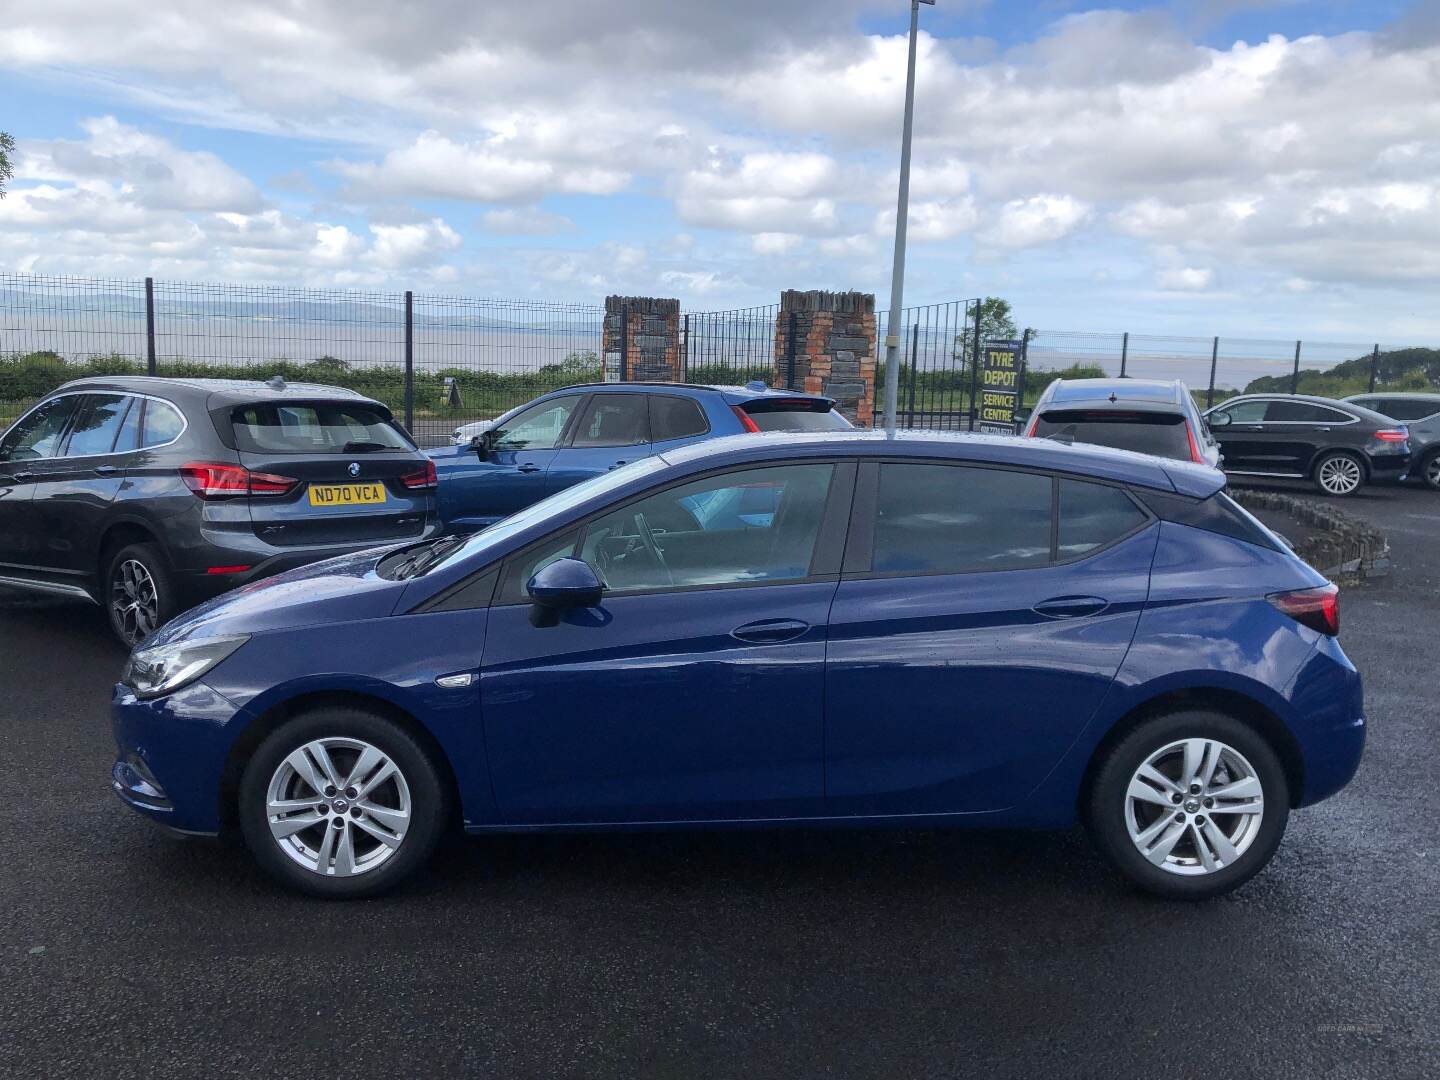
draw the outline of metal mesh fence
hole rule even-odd
[[[683,368],[686,381],[705,384],[734,385],[757,379],[769,383],[775,378],[777,356],[783,360],[777,381],[786,381],[783,361],[787,346],[782,340],[777,351],[776,323],[778,304],[726,311],[689,313],[683,316],[681,329]]]
[[[965,300],[903,309],[898,331],[901,361],[897,401],[897,422],[900,427],[940,430],[958,430],[970,428],[973,356],[975,347],[975,321],[979,300]],[[885,363],[888,312],[877,314],[877,350],[875,408],[877,418],[884,414],[886,378]]]

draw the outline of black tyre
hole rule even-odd
[[[1181,711],[1152,718],[1136,726],[1099,760],[1086,799],[1086,820],[1096,843],[1114,867],[1140,889],[1171,899],[1201,900],[1227,893],[1246,882],[1269,862],[1281,840],[1288,820],[1290,795],[1282,763],[1265,738],[1247,724],[1223,714],[1206,711]]]
[[[297,717],[270,734],[255,751],[241,778],[238,813],[245,844],[263,869],[287,886],[315,896],[334,899],[357,899],[377,895],[398,885],[427,863],[442,833],[447,813],[447,787],[435,762],[403,727],[385,718],[350,708],[324,708]]]
[[[1365,465],[1359,457],[1346,451],[1330,451],[1323,454],[1315,461],[1312,472],[1312,482],[1318,491],[1326,495],[1340,497],[1352,495],[1364,485],[1366,477]]]
[[[1440,451],[1431,454],[1421,462],[1416,471],[1416,475],[1433,491],[1440,491]]]
[[[128,647],[133,647],[175,615],[179,610],[171,571],[166,557],[157,545],[147,542],[127,545],[112,552],[104,562],[105,570],[102,586],[102,598],[113,632]]]

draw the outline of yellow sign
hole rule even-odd
[[[335,485],[311,485],[308,490],[308,501],[311,506],[318,507],[377,504],[386,502],[385,485],[378,483],[358,483]]]

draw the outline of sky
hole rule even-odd
[[[597,302],[609,293],[675,296],[692,312],[773,303],[783,288],[865,289],[888,301],[908,12],[905,0],[415,0],[403,5],[377,0],[0,0],[0,126],[18,139],[16,174],[0,207],[0,270],[99,277],[145,277]],[[922,9],[906,304],[997,294],[1012,301],[1019,324],[1051,329],[1437,343],[1440,327],[1440,0],[1206,0],[1095,6],[1065,0],[944,0]]]

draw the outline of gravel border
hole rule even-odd
[[[1296,554],[1331,579],[1345,578],[1362,580],[1387,576],[1391,568],[1389,543],[1384,533],[1372,525],[1332,505],[1279,492],[1239,488],[1230,490],[1231,497],[1250,509],[1270,509],[1287,513],[1319,531],[1296,545]]]

